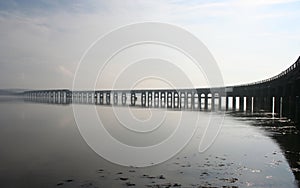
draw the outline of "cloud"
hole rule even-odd
[[[17,0],[13,1],[5,1],[5,6],[0,3],[0,66],[5,63],[5,69],[0,69],[0,76],[2,80],[0,87],[3,87],[3,80],[12,87],[17,86],[16,82],[11,81],[16,74],[8,74],[8,72],[16,73],[21,67],[26,70],[24,76],[28,88],[32,82],[35,87],[64,87],[71,88],[73,73],[82,54],[91,43],[100,36],[117,27],[132,23],[146,21],[154,21],[165,22],[181,26],[196,35],[207,45],[222,67],[224,76],[230,83],[234,83],[235,78],[231,70],[243,70],[243,64],[249,64],[254,71],[262,58],[264,62],[270,61],[274,63],[274,73],[279,72],[275,68],[283,62],[289,64],[290,58],[294,58],[296,53],[300,51],[299,40],[300,25],[295,22],[299,20],[298,11],[299,5],[296,0],[269,0],[265,1],[255,0],[238,1],[234,0],[208,1],[181,1],[169,0],[165,1],[145,0],[129,1],[131,0],[91,1],[82,3],[81,1],[65,1],[61,4],[54,1],[43,1],[36,4],[34,0],[24,6],[22,1]],[[241,82],[253,81],[257,75],[253,73],[240,79]],[[39,72],[43,73],[43,83],[38,81]],[[283,57],[288,57],[285,62]],[[30,70],[25,68],[30,66]]]
[[[245,0],[241,1],[236,1],[235,3],[236,5],[251,6],[263,6],[272,5],[283,4],[287,4],[296,2],[300,2],[299,0]]]

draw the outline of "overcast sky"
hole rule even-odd
[[[0,1],[0,88],[71,88],[74,74],[77,65],[84,52],[95,39],[113,29],[126,24],[147,21],[165,22],[177,25],[189,31],[200,39],[208,48],[215,58],[221,70],[226,85],[238,84],[256,81],[276,75],[296,61],[300,53],[300,0],[244,0],[240,1],[230,0],[226,1],[184,0],[168,0],[164,1],[146,0],[125,0],[89,1],[67,0],[30,0],[26,1],[18,0]]]

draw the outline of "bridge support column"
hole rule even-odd
[[[167,108],[172,108],[172,92],[167,92]]]
[[[282,116],[287,117],[289,117],[289,111],[288,113],[289,109],[289,97],[287,96],[283,96],[282,99]]]
[[[131,92],[131,106],[135,106],[136,100],[136,94],[133,92]]]
[[[118,103],[118,93],[116,92],[114,92],[113,97],[114,95],[113,100],[113,102],[116,106]]]
[[[194,94],[195,93],[191,92],[191,109],[194,109],[194,105],[195,103],[194,98]]]
[[[212,93],[211,102],[211,110],[214,110],[215,108],[215,93]]]
[[[141,97],[141,104],[144,108],[146,105],[146,92],[142,92]]]
[[[159,107],[159,93],[160,92],[156,91],[154,93],[154,107],[157,107],[155,108]]]
[[[187,92],[186,99],[186,108],[192,108],[193,105],[192,100],[192,94],[193,96],[192,92]]]
[[[252,111],[252,97],[248,96],[246,98],[246,111],[250,111],[248,112]]]
[[[110,92],[107,92],[106,95],[106,104],[109,105],[110,105]]]
[[[123,92],[122,95],[122,100],[121,98],[122,102],[122,105],[126,105],[126,103],[127,97],[125,92]]]
[[[295,122],[298,123],[300,122],[300,97],[298,96],[296,96],[295,101]]]
[[[257,112],[261,110],[261,97],[259,96],[255,96],[254,99],[254,111]]]
[[[234,112],[236,109],[236,96],[233,96],[232,99],[232,108]]]
[[[229,98],[230,97],[226,96],[226,102],[225,100],[226,106],[226,111],[228,111],[229,107]]]
[[[165,92],[161,91],[160,94],[161,99],[160,97],[161,103],[161,107],[163,107],[164,109],[166,101],[166,97],[165,94],[166,96]]]
[[[281,110],[280,104],[281,106],[280,99],[282,97],[278,96],[275,96],[274,101],[274,113],[275,113],[279,115],[280,115],[280,108]]]
[[[222,97],[223,96],[219,95],[219,100],[218,109],[221,110],[222,110]]]
[[[185,106],[185,92],[181,91],[180,94],[180,108],[184,108]]]
[[[100,92],[100,97],[99,101],[101,105],[104,104],[104,93],[102,92]]]
[[[239,111],[244,111],[244,96],[240,96],[239,99]]]
[[[194,93],[193,96],[193,104],[194,102],[193,108],[197,110],[201,109],[200,108],[200,104],[199,106],[200,102],[198,93]]]
[[[148,107],[152,107],[152,91],[148,91]]]
[[[204,109],[207,110],[208,110],[208,94],[205,95]]]
[[[174,108],[179,108],[179,101],[180,103],[179,98],[179,93],[176,91],[175,91],[173,96],[174,98],[173,103],[174,103],[173,107],[174,105]]]

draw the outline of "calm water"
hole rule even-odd
[[[200,116],[199,131],[193,137],[190,143],[180,152],[169,160],[158,165],[143,168],[125,167],[110,163],[99,156],[89,147],[81,136],[76,125],[73,114],[72,105],[56,105],[24,102],[20,100],[9,100],[1,97],[0,107],[0,187],[117,187],[126,187],[130,186],[141,187],[197,187],[201,186],[210,187],[220,187],[224,186],[233,187],[297,187],[297,179],[299,179],[299,144],[300,138],[297,130],[294,126],[287,123],[264,117],[248,116],[244,114],[226,114],[222,128],[214,143],[203,153],[197,152],[202,132],[201,123],[206,122],[209,117],[216,118],[221,115],[217,113],[186,111],[186,115],[192,119],[195,116]],[[170,133],[170,128],[174,127],[174,122],[181,112],[177,111],[171,111],[165,112],[170,119],[165,122],[166,128],[162,128],[159,134],[153,133],[148,137],[134,137],[129,133],[123,134],[122,128],[113,117],[111,107],[105,106],[95,106],[106,125],[107,130],[121,141],[133,145],[155,144],[152,140],[160,140]],[[138,117],[148,119],[150,110],[136,108],[131,111]],[[164,109],[159,109],[151,113],[162,113]]]

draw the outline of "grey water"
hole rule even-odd
[[[217,118],[224,113],[198,111],[185,111],[185,115],[190,118],[199,117],[197,124],[198,130],[184,149],[168,160],[160,164],[141,168],[121,166],[110,162],[101,157],[89,147],[80,133],[73,114],[73,107],[80,104],[63,105],[27,102],[19,98],[6,98],[0,97],[0,187],[6,188],[41,187],[224,187],[298,187],[300,158],[300,137],[297,126],[286,120],[276,119],[261,114],[225,113],[223,124],[214,142],[203,152],[199,152],[198,148],[203,131],[201,127],[210,118]],[[132,113],[137,117],[145,120],[155,113],[165,113],[170,119],[164,122],[164,128],[158,133],[153,133],[149,136],[133,137],[130,132],[126,133],[115,118],[111,106],[94,106],[109,132],[116,138],[125,143],[133,145],[147,145],[163,139],[170,133],[182,111],[159,109],[152,110],[140,108],[132,108]]]

